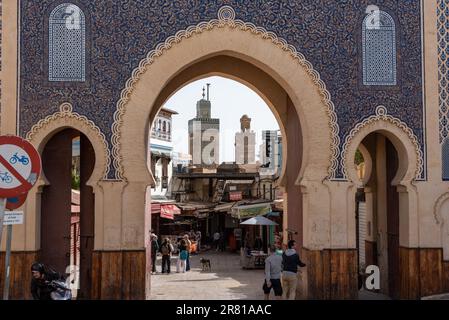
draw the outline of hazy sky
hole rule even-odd
[[[258,159],[259,147],[262,142],[262,130],[279,130],[279,126],[275,118],[270,109],[258,94],[239,82],[220,77],[211,77],[193,82],[182,88],[177,92],[165,103],[164,107],[177,111],[179,114],[173,116],[173,151],[188,154],[188,121],[196,116],[196,102],[202,98],[202,89],[207,83],[211,83],[210,90],[210,99],[212,106],[212,118],[220,118],[220,162],[233,162],[235,157],[234,151],[235,133],[240,130],[240,119],[242,115],[246,114],[252,119],[251,124],[251,130],[255,131],[256,135],[256,160]]]

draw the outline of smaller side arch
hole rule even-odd
[[[415,179],[419,179],[423,170],[423,155],[417,139],[412,130],[403,122],[387,113],[387,109],[383,106],[376,107],[376,114],[371,116],[355,126],[347,137],[343,146],[342,151],[344,164],[343,168],[345,177],[349,177],[353,181],[353,177],[356,177],[351,160],[362,140],[369,134],[376,131],[384,134],[393,144],[398,152],[399,158],[399,170],[392,184],[401,184],[400,180],[410,182]]]
[[[98,127],[90,120],[86,117],[72,111],[72,105],[69,103],[63,103],[60,107],[60,111],[41,120],[33,126],[26,136],[26,139],[36,147],[41,155],[45,146],[45,145],[54,134],[66,128],[73,128],[83,133],[90,141],[95,151],[96,163],[94,170],[87,184],[90,185],[103,179],[107,179],[110,161],[110,154],[108,144],[104,135]]]

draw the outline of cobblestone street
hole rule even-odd
[[[161,257],[158,257],[157,266],[158,273],[152,276],[151,289],[151,299],[168,300],[231,300],[235,299],[244,300],[256,300],[263,299],[262,287],[264,274],[262,270],[245,270],[241,268],[239,261],[240,257],[236,254],[208,252],[203,254],[195,255],[191,257],[191,271],[184,273],[176,273],[176,257],[171,258],[171,274],[161,274]],[[211,263],[211,271],[201,271],[200,258],[210,259]]]

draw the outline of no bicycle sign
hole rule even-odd
[[[41,170],[41,162],[39,154],[35,148],[28,142],[17,136],[0,136],[0,198],[11,198],[28,192],[36,182]]]

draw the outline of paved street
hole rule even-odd
[[[157,266],[158,274],[152,276],[152,280],[151,299],[168,300],[213,300],[211,299],[225,300],[240,299],[238,300],[263,299],[262,285],[263,281],[263,270],[244,270],[240,267],[239,260],[239,255],[235,254],[208,252],[208,253],[197,255],[191,257],[191,271],[184,273],[176,273],[176,257],[172,258],[172,273],[169,275],[160,273],[161,269],[161,257],[158,257]],[[211,272],[201,270],[201,265],[199,261],[201,257],[211,260]]]

